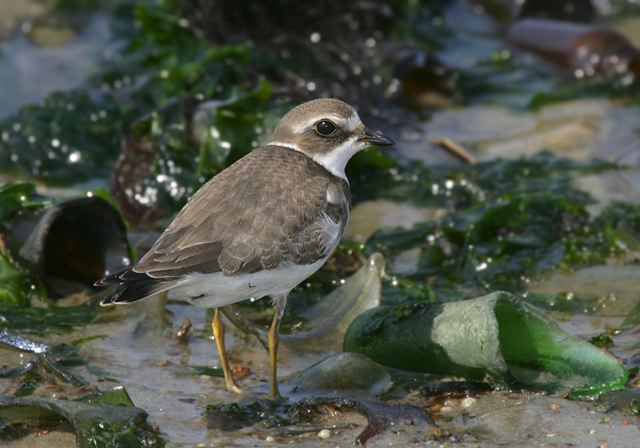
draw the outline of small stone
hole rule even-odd
[[[275,440],[273,436],[268,436],[265,438],[265,442],[269,443],[273,443]]]
[[[331,438],[331,431],[327,429],[323,429],[318,432],[317,436],[322,439],[328,439],[330,436]]]
[[[588,432],[589,435],[594,435],[596,434],[596,430],[594,429],[589,429]]]
[[[605,443],[600,444],[598,448],[609,448],[609,446],[607,442],[603,442]]]
[[[192,327],[192,323],[191,323],[190,319],[186,318],[176,332],[174,336],[179,343],[187,343],[189,339],[189,332]]]
[[[607,416],[603,416],[600,420],[600,423],[607,424],[612,422],[612,421],[611,417]]]
[[[560,404],[554,403],[550,405],[550,407],[551,411],[555,412],[559,412],[561,408]]]

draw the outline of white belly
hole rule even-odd
[[[265,270],[254,273],[230,276],[226,276],[222,273],[206,274],[196,273],[188,275],[181,284],[173,289],[177,294],[194,305],[201,307],[219,307],[253,298],[257,299],[267,296],[287,295],[292,289],[319,269],[325,262],[328,257],[308,265],[292,265],[269,270]]]

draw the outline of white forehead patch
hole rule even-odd
[[[360,117],[356,111],[354,111],[350,117],[347,120],[345,124],[345,128],[351,131],[355,130],[361,123]]]

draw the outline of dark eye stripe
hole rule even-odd
[[[320,121],[316,123],[315,128],[316,132],[322,136],[328,136],[332,134],[336,129],[336,127],[334,123],[329,120],[320,120]]]

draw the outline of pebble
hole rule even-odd
[[[331,438],[331,431],[328,429],[323,429],[318,432],[317,436],[322,439],[328,439],[330,436]]]
[[[275,440],[273,436],[268,436],[265,438],[265,442],[269,443],[273,443]]]

